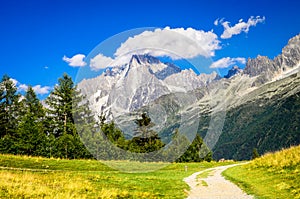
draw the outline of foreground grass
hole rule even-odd
[[[190,188],[183,182],[183,178],[188,176],[195,172],[205,169],[231,163],[202,162],[204,163],[175,163],[154,172],[142,173],[126,173],[114,170],[98,161],[92,160],[74,160],[52,159],[22,156],[0,155],[0,198],[186,198],[184,191]],[[152,167],[159,163],[146,163],[128,162],[124,161],[122,164],[128,167],[137,167],[143,165],[147,167]],[[185,171],[185,166],[188,166],[188,171]]]
[[[254,195],[258,198],[268,199],[281,198],[285,199],[288,198],[300,198],[300,146],[297,146],[274,153],[270,153],[263,156],[252,161],[247,165],[239,166],[231,168],[222,173],[227,178],[234,182],[244,189],[248,193]]]

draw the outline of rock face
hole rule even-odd
[[[142,56],[133,56],[124,74],[121,74],[121,78],[117,81],[109,94],[107,103],[105,106],[111,110],[115,117],[128,111],[130,112],[138,109],[143,106],[148,104],[162,95],[170,93],[170,91],[166,85],[155,76],[154,71],[160,71],[167,67],[166,65],[159,62],[155,62],[154,64],[149,64],[147,57],[143,60],[139,58]]]
[[[166,66],[163,70],[157,71],[159,72],[154,73],[157,78],[163,80],[169,76],[173,74],[176,74],[181,72],[181,69],[177,66],[171,63],[166,63],[167,67]]]
[[[296,36],[289,40],[288,45],[283,48],[282,53],[282,54],[276,57],[274,61],[274,64],[278,66],[282,66],[280,68],[284,71],[292,68],[300,64],[300,34]]]
[[[224,76],[224,78],[228,78],[227,79],[232,77],[235,76],[235,75],[243,72],[244,71],[237,66],[233,66],[228,72],[227,75]]]
[[[300,34],[296,36],[289,40],[288,44],[282,49],[282,53],[276,57],[272,60],[265,56],[260,56],[260,54],[257,58],[251,59],[249,58],[246,64],[246,66],[243,72],[243,73],[248,75],[252,77],[258,76],[257,80],[254,84],[255,86],[259,86],[267,82],[272,80],[274,77],[279,75],[289,70],[299,67],[300,59]]]
[[[275,67],[272,59],[271,61],[268,57],[259,55],[258,57],[253,59],[249,58],[247,61],[246,66],[244,70],[244,74],[248,74],[251,77],[263,75],[267,77],[272,77],[272,74],[280,68]]]

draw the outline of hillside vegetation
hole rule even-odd
[[[228,110],[226,114],[226,118],[223,131],[213,151],[214,157],[216,159],[224,158],[227,159],[244,160],[251,159],[253,148],[257,148],[260,155],[270,151],[276,151],[282,148],[287,148],[291,146],[300,144],[300,93],[299,91],[300,73],[298,73],[280,81],[271,83],[262,87],[253,93],[249,93],[249,95],[255,95],[254,99],[234,108]]]
[[[247,193],[255,195],[258,198],[280,198],[284,199],[289,198],[300,198],[300,146],[296,146],[288,149],[284,149],[279,151],[275,153],[268,153],[263,156],[252,161],[247,165],[236,167],[231,168],[227,170],[223,173],[227,178],[233,181],[243,188]]]

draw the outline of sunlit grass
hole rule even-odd
[[[300,146],[299,146],[281,150],[275,153],[268,153],[263,156],[252,161],[247,165],[239,166],[231,168],[222,173],[226,176],[226,177],[235,182],[240,186],[248,193],[253,194],[257,196],[257,198],[271,198],[269,199],[278,198],[300,198]]]
[[[128,170],[140,167],[141,172],[144,168],[149,169],[160,167],[161,169],[152,172],[136,173],[128,173],[116,170],[109,167],[99,161],[93,160],[70,160],[60,159],[22,156],[4,155],[0,155],[0,198],[138,198],[184,198],[187,196],[184,191],[189,189],[188,185],[182,179],[196,172],[213,167],[233,163],[218,163],[214,162],[192,163],[173,163],[166,165],[160,162],[154,163],[146,163],[126,161],[120,162],[109,162],[112,164],[120,164]]]
[[[80,198],[78,197],[85,198],[92,195],[94,191],[91,185],[87,180],[83,179],[78,176],[72,176],[68,173],[36,173],[17,171],[5,171],[1,170],[0,173],[1,178],[0,185],[0,198]]]
[[[300,164],[300,146],[295,146],[297,147],[292,147],[288,149],[283,149],[275,153],[270,153],[266,154],[260,158],[256,159],[252,161],[251,166],[254,168],[261,168],[259,167],[267,168],[269,169],[278,171],[282,169],[294,169],[294,168],[299,166]]]

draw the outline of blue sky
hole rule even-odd
[[[34,86],[39,93],[45,93],[57,83],[57,79],[65,72],[75,78],[79,67],[72,67],[63,60],[64,56],[71,58],[75,55],[81,54],[87,56],[99,43],[112,36],[127,30],[143,27],[156,27],[176,29],[180,28],[208,32],[212,30],[218,38],[220,49],[214,51],[214,55],[210,58],[215,61],[226,57],[235,58],[255,58],[258,54],[268,56],[272,58],[279,54],[290,38],[298,34],[300,21],[299,13],[300,1],[295,0],[291,1],[253,1],[245,2],[236,0],[226,1],[191,1],[187,0],[181,1],[119,1],[39,0],[31,0],[21,1],[13,0],[7,1],[1,0],[0,13],[0,54],[1,58],[0,67],[0,75],[8,74],[12,78],[18,81],[19,89],[28,85]],[[230,27],[240,23],[240,18],[246,23],[251,16],[260,16],[261,22],[257,22],[256,26],[250,26],[248,31],[242,31],[238,34],[232,35],[228,38],[220,38],[224,31],[223,22],[230,22]],[[219,18],[218,25],[213,24]],[[38,95],[42,98],[48,94]]]

